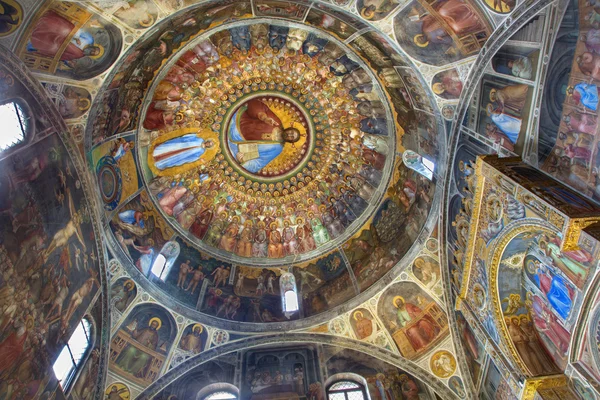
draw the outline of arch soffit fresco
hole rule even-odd
[[[568,5],[569,0],[557,0],[551,3],[544,0],[529,0],[519,4],[504,22],[495,29],[483,46],[471,68],[453,116],[447,139],[447,162],[446,173],[438,184],[442,186],[442,194],[439,224],[440,228],[439,237],[440,249],[446,249],[449,245],[448,230],[451,222],[449,218],[449,201],[456,192],[453,184],[454,180],[451,171],[453,171],[458,144],[461,134],[461,127],[469,108],[472,97],[476,92],[480,81],[484,74],[486,67],[496,53],[511,37],[515,33],[524,26],[534,17],[546,9],[558,4],[558,14],[562,17]],[[450,283],[451,280],[448,255],[446,251],[440,251],[439,260],[441,268],[442,280],[447,283],[444,288],[444,293],[447,300],[447,314],[450,324],[450,331],[457,355],[457,363],[462,374],[465,385],[474,390],[475,385],[472,380],[466,360],[465,351],[457,326],[454,310],[459,308],[455,305]]]
[[[504,317],[502,309],[498,283],[500,264],[506,248],[511,241],[520,235],[526,233],[534,233],[556,234],[559,232],[551,225],[540,219],[524,219],[519,221],[515,221],[506,226],[502,233],[494,242],[490,247],[487,263],[489,274],[489,285],[492,309],[492,313],[496,326],[498,327],[502,346],[508,350],[514,364],[518,366],[524,376],[531,375],[527,367],[518,352],[510,336]]]
[[[436,377],[431,373],[415,363],[397,355],[390,351],[378,348],[375,350],[372,345],[358,340],[332,335],[301,333],[282,333],[278,334],[270,334],[253,337],[227,343],[223,345],[206,350],[167,372],[146,389],[136,398],[140,400],[152,399],[172,383],[197,367],[207,362],[237,351],[272,345],[289,344],[303,344],[307,343],[336,346],[361,352],[401,369],[410,374],[428,386],[444,399],[459,399],[457,395]]]
[[[110,335],[110,320],[108,298],[108,275],[106,269],[106,251],[102,241],[103,236],[96,200],[85,164],[81,157],[81,153],[71,139],[66,125],[57,108],[50,100],[41,84],[32,76],[30,71],[18,57],[4,46],[0,44],[0,64],[9,68],[12,74],[19,78],[20,82],[36,97],[39,105],[46,114],[55,130],[52,134],[56,134],[59,138],[67,151],[75,169],[77,176],[81,183],[84,199],[91,207],[90,217],[97,249],[103,253],[98,256],[99,273],[97,278],[100,282],[100,289],[94,298],[90,300],[85,316],[89,316],[93,307],[99,302],[102,308],[102,317],[100,321],[94,320],[93,324],[96,330],[96,339],[99,343],[100,353],[98,359],[99,371],[107,371]],[[13,152],[9,151],[2,155],[7,157],[18,153],[39,141],[43,137],[34,137],[26,146],[20,147]],[[106,377],[105,373],[99,375],[96,384],[97,388],[103,388]]]

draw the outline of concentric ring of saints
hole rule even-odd
[[[379,84],[359,57],[323,32],[308,31],[306,26],[282,27],[264,22],[220,30],[187,45],[158,75],[142,115],[140,159],[147,161],[144,177],[148,191],[169,222],[200,248],[218,257],[248,264],[273,264],[312,259],[356,234],[380,200],[392,169],[393,153],[380,150],[395,148],[394,138],[388,131],[386,101]]]

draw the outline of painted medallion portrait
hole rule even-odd
[[[13,0],[0,0],[0,37],[7,36],[13,33],[21,24],[23,20],[23,11],[21,5],[17,1]]]
[[[268,177],[284,175],[302,165],[306,157],[308,148],[310,144],[310,131],[305,113],[295,101],[276,95],[268,95],[255,97],[242,101],[234,111],[230,118],[225,137],[230,155],[245,173]]]
[[[456,365],[457,366],[455,357],[448,351],[442,350],[434,353],[430,360],[430,365],[431,369],[435,375],[442,378],[446,378],[452,375],[456,369]]]

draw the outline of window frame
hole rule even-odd
[[[210,400],[210,396],[215,395],[219,393],[228,393],[235,397],[236,400],[240,399],[239,389],[235,386],[229,383],[223,382],[216,383],[210,384],[201,389],[195,396],[194,400]]]
[[[12,103],[15,108],[19,122],[22,134],[23,134],[22,140],[7,146],[6,148],[0,148],[0,159],[21,147],[28,144],[31,141],[34,121],[33,115],[27,101],[19,97],[12,97],[0,100],[0,107]],[[27,122],[26,126],[23,126],[21,119]],[[21,118],[19,118],[19,109],[22,114]]]
[[[59,356],[65,348],[67,349],[70,357],[71,367],[65,378],[61,381],[57,376],[58,385],[62,388],[63,393],[67,394],[72,389],[72,385],[76,382],[81,371],[93,349],[95,340],[93,320],[87,315],[82,318],[64,346],[59,353]],[[87,340],[87,345],[78,362],[75,362],[75,357],[73,356],[73,352],[69,343],[80,324],[82,327]],[[55,375],[54,366],[58,359],[58,357],[52,365],[53,371]],[[87,323],[88,327],[85,326],[84,319]]]
[[[203,400],[214,400],[210,397],[212,396],[220,394],[228,394],[232,396],[234,396],[230,399],[227,400],[238,400],[238,396],[234,393],[228,390],[222,389],[218,389],[208,394],[204,397],[203,396]]]
[[[364,400],[370,400],[368,393],[364,384],[355,380],[350,379],[346,378],[341,378],[333,381],[327,385],[326,390],[326,399],[330,400],[330,394],[343,394],[345,399],[345,400],[349,400],[348,393],[360,391],[362,394]],[[345,382],[351,383],[358,386],[357,388],[339,389],[331,389],[334,385]]]

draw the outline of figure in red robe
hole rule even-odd
[[[465,0],[446,0],[437,10],[438,14],[458,36],[464,35],[482,30],[485,26],[480,17]],[[451,45],[453,41],[449,34],[434,15],[427,14],[421,18],[422,26],[421,28],[422,34],[415,36],[414,40],[417,45],[421,47],[425,47],[430,43]]]
[[[281,154],[285,143],[294,143],[300,140],[300,133],[298,129],[292,127],[284,128],[280,119],[270,109],[265,103],[258,99],[251,99],[232,116],[232,122],[229,128],[229,150],[248,172],[256,173],[266,166]]]
[[[9,371],[21,358],[26,340],[28,335],[28,331],[33,327],[33,319],[28,319],[25,324],[17,329],[0,344],[0,360],[3,360],[0,364],[0,376],[6,371]]]
[[[75,27],[74,24],[54,11],[50,10],[45,13],[38,21],[34,27],[31,36],[30,43],[37,53],[54,58],[57,54]],[[65,61],[73,61],[88,56],[95,56],[100,55],[101,51],[99,46],[94,45],[93,38],[89,33],[78,31],[73,37],[60,56],[60,60]]]

